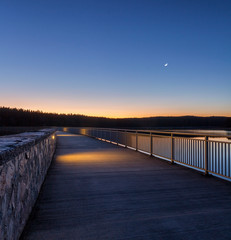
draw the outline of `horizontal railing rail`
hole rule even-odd
[[[188,133],[164,131],[133,130],[129,129],[91,128],[71,128],[65,130],[84,135],[115,144],[129,148],[170,161],[172,163],[177,163],[204,172],[206,175],[211,174],[223,177],[227,179],[231,179],[231,143],[230,136],[211,135]]]
[[[71,129],[96,129],[104,131],[108,130],[112,131],[133,132],[146,133],[151,133],[163,135],[171,135],[171,134],[183,136],[187,136],[204,137],[218,137],[231,138],[231,135],[213,134],[199,133],[191,132],[186,132],[187,130],[184,132],[181,130],[177,131],[169,130],[161,130],[163,131],[157,130],[150,130],[136,129],[132,129],[108,128],[100,128],[82,127],[78,128],[75,127]],[[68,129],[70,129],[69,127]]]

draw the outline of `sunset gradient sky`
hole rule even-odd
[[[118,0],[114,1],[106,0],[76,0],[12,1],[2,0],[0,6],[0,106],[13,107],[62,113],[76,113],[96,116],[119,117],[175,116],[183,115],[218,116],[231,116],[231,0]],[[168,62],[167,68],[163,65]]]

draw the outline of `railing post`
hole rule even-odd
[[[171,164],[174,164],[174,140],[173,133],[171,133]]]
[[[138,134],[136,130],[136,151],[138,151]]]
[[[125,149],[127,146],[127,131],[125,131]]]
[[[117,131],[117,145],[119,145],[119,131]]]
[[[153,146],[152,133],[150,131],[150,156],[152,156],[153,152]]]
[[[204,165],[205,175],[208,175],[208,136],[205,136],[204,151]]]

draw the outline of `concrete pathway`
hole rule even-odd
[[[206,177],[192,170],[176,165],[170,165],[168,162],[127,149],[79,135],[59,133],[56,156],[50,168],[35,208],[21,239],[26,240],[114,240],[127,239],[142,240],[146,239],[165,240],[214,240],[231,239],[231,183],[211,177]]]

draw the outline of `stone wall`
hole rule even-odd
[[[0,240],[12,240],[19,239],[21,233],[29,216],[37,198],[41,187],[54,154],[56,144],[56,140],[53,129],[47,129],[38,131],[0,137]]]

